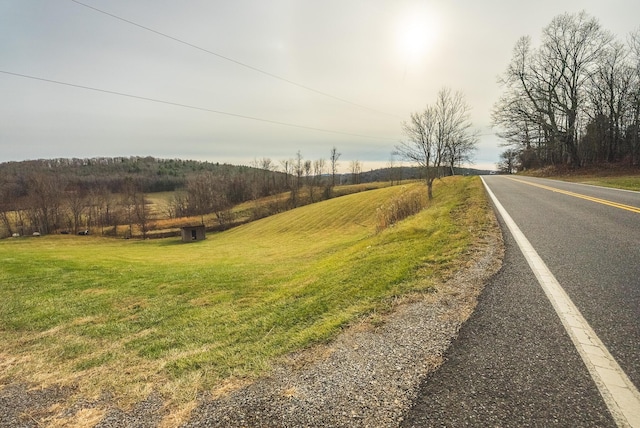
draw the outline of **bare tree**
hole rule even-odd
[[[336,147],[335,146],[331,149],[330,154],[329,162],[330,160],[331,178],[332,176],[331,183],[331,187],[335,187],[336,183],[336,177],[339,164],[338,160],[342,154],[338,152]]]
[[[139,228],[142,233],[142,238],[146,240],[150,227],[150,214],[144,194],[141,190],[134,195],[134,199],[135,219],[137,224]]]
[[[591,78],[587,90],[589,105],[587,112],[588,122],[580,141],[583,161],[599,163],[604,162],[613,162],[621,160],[629,151],[625,144],[625,130],[631,122],[633,107],[632,96],[634,81],[634,72],[627,47],[616,41],[612,41],[607,47],[595,72]]]
[[[303,168],[304,169],[305,183],[308,189],[311,202],[315,201],[314,200],[314,194],[313,189],[314,184],[312,178],[313,166],[313,162],[310,160],[305,160]]]
[[[288,159],[280,161],[285,178],[285,187],[290,190],[291,190],[291,181],[290,179],[293,173],[293,170],[294,160],[290,159]]]
[[[263,157],[262,159],[253,161],[251,165],[255,170],[251,184],[253,193],[252,195],[253,199],[263,196],[267,196],[271,194],[275,186],[273,171],[275,171],[275,166],[270,158]]]
[[[319,187],[322,183],[322,177],[324,173],[326,161],[322,158],[321,158],[314,161],[313,164],[314,184]]]
[[[60,225],[62,213],[61,206],[65,184],[64,180],[60,177],[42,173],[34,173],[29,177],[28,181],[29,201],[30,199],[28,214],[30,218],[30,222],[35,231],[42,233],[51,233],[58,229]]]
[[[306,184],[309,185],[311,182],[312,173],[313,169],[313,162],[310,160],[305,160],[304,163],[303,167],[305,179]]]
[[[429,199],[433,199],[432,187],[434,179],[436,178],[437,170],[440,166],[444,149],[444,142],[436,137],[437,117],[435,107],[427,106],[423,112],[419,113],[417,112],[411,113],[409,122],[404,122],[402,126],[403,132],[408,139],[396,146],[396,152],[406,160],[416,163],[424,169]]]
[[[464,97],[461,92],[451,93],[449,89],[444,89],[438,95],[438,101],[437,106],[442,123],[442,129],[441,134],[445,142],[444,153],[443,155],[450,168],[451,175],[455,175],[455,166],[460,165],[465,162],[470,162],[478,140],[478,132],[471,129],[472,125],[470,119],[470,108],[466,102]]]
[[[88,199],[89,207],[95,226],[101,229],[101,234],[105,234],[105,226],[110,226],[117,227],[117,219],[115,213],[115,197],[105,185],[95,184],[89,192]]]
[[[191,178],[187,182],[186,190],[188,198],[189,215],[201,215],[201,224],[205,224],[204,216],[212,212],[214,198],[211,192],[214,185],[215,177],[210,173],[203,173]]]
[[[276,168],[271,159],[263,157],[260,164],[260,168],[263,172],[262,177],[262,192],[263,196],[267,196],[272,194],[272,192],[275,187],[275,176],[273,173]]]
[[[171,218],[187,217],[190,213],[189,208],[189,197],[187,191],[175,191],[169,203],[168,208],[168,216]]]
[[[394,185],[394,181],[397,185],[401,181],[402,177],[402,163],[398,164],[396,156],[397,156],[397,152],[392,152],[389,159],[387,164],[388,176],[391,185]]]
[[[579,133],[588,106],[586,92],[591,78],[595,73],[612,37],[609,33],[602,29],[596,20],[582,12],[574,15],[566,14],[557,16],[543,31],[540,48],[534,49],[531,45],[531,38],[525,37],[518,40],[511,61],[501,81],[506,92],[494,108],[494,124],[506,128],[505,136],[529,147],[533,139],[542,139],[551,158],[546,158],[547,162],[561,161],[578,167],[581,163],[579,144]]]
[[[128,237],[133,237],[133,225],[136,224],[142,233],[143,240],[145,239],[149,228],[149,213],[146,207],[146,203],[140,182],[130,177],[128,177],[124,180],[122,192],[122,201],[121,203],[126,213],[127,222],[129,226]]]
[[[629,36],[630,63],[631,67],[632,80],[628,98],[630,106],[629,113],[629,125],[627,129],[627,134],[626,139],[629,145],[630,159],[632,165],[637,165],[640,161],[640,29],[637,30]]]
[[[477,130],[473,130],[467,135],[463,136],[459,139],[453,141],[453,144],[447,147],[447,160],[449,164],[452,175],[455,175],[455,167],[461,168],[463,164],[473,164],[473,158],[479,138],[479,134]]]
[[[354,160],[350,162],[350,168],[352,179],[352,184],[359,184],[360,180],[360,176],[362,171],[362,167],[360,162],[358,160]]]
[[[518,167],[518,161],[519,151],[513,148],[509,148],[500,154],[500,161],[497,165],[500,171],[506,173],[511,174],[517,171]]]
[[[82,218],[87,208],[87,192],[80,186],[75,186],[75,188],[68,189],[65,193],[65,199],[68,212],[70,215],[70,225],[74,234],[77,234],[83,218]]]
[[[416,163],[424,169],[428,195],[429,200],[433,198],[433,181],[442,175],[441,167],[448,152],[448,148],[455,147],[462,142],[475,140],[470,131],[471,126],[468,116],[468,107],[461,92],[452,93],[448,88],[444,88],[439,91],[435,104],[431,106],[427,106],[422,113],[411,113],[410,121],[403,123],[403,131],[407,139],[396,146],[396,153],[408,161]]]
[[[300,190],[302,186],[302,178],[304,174],[304,164],[303,157],[300,151],[296,152],[296,157],[293,163],[292,168],[294,176],[294,181],[293,185],[291,189],[291,197],[290,195],[291,202],[294,207],[298,206]]]
[[[7,236],[12,236],[14,232],[13,225],[13,220],[14,212],[17,211],[18,205],[18,198],[19,190],[17,185],[9,176],[9,174],[0,174],[0,222],[5,228]]]

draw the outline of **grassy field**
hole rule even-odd
[[[194,402],[197,391],[214,391],[261,376],[281,355],[332,339],[345,326],[369,314],[384,312],[398,296],[437,290],[438,281],[464,263],[464,256],[488,226],[489,207],[479,178],[455,177],[436,182],[435,199],[421,212],[379,232],[382,213],[423,184],[388,187],[342,197],[296,209],[217,234],[210,234],[205,241],[183,244],[177,238],[144,241],[72,236],[7,239],[0,241],[0,385],[23,380],[37,385],[78,384],[81,396],[93,397],[110,390],[123,406],[136,402],[155,390],[172,403]]]

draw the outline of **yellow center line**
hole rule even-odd
[[[511,180],[550,191],[567,195],[602,204],[636,213],[640,213],[640,208],[611,201],[581,194],[573,192],[567,191],[544,185],[530,182],[514,178],[508,177]]]

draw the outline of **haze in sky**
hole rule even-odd
[[[543,28],[558,14],[586,11],[622,41],[640,26],[640,2],[627,0],[544,0],[532,2],[509,1],[289,0],[179,1],[123,0],[0,0],[0,162],[43,158],[148,155],[163,158],[180,158],[249,165],[254,159],[271,158],[274,162],[295,157],[299,150],[304,159],[328,158],[332,146],[342,153],[341,164],[358,159],[365,170],[386,166],[395,145],[403,138],[400,123],[432,102],[442,86],[462,91],[472,109],[472,123],[481,135],[474,166],[493,169],[502,149],[491,125],[490,111],[502,91],[496,79],[505,70],[518,37],[529,34],[536,45]]]

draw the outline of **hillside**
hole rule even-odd
[[[0,163],[0,179],[7,180],[11,178],[19,185],[26,186],[26,181],[22,178],[36,174],[54,175],[59,178],[81,187],[93,187],[104,186],[112,192],[119,192],[127,178],[134,178],[140,182],[144,192],[154,192],[171,191],[184,187],[188,178],[199,173],[208,172],[218,175],[246,175],[256,172],[256,168],[250,167],[190,160],[172,159],[162,159],[149,156],[144,157],[133,156],[131,157],[67,158],[45,159]],[[18,193],[26,193],[25,189],[19,188]]]
[[[271,160],[263,159],[254,166],[234,165],[191,160],[154,158],[150,156],[122,157],[72,158],[42,159],[0,163],[0,184],[4,181],[12,181],[19,186],[26,186],[26,177],[35,174],[55,175],[75,184],[86,187],[105,186],[113,192],[119,192],[127,178],[135,178],[142,183],[142,191],[147,193],[171,191],[184,187],[188,178],[201,173],[208,172],[223,176],[252,176],[265,174],[264,162]],[[420,167],[395,167],[377,169],[359,173],[356,181],[360,183],[421,178]],[[267,170],[271,180],[283,180],[287,172],[279,172],[280,167],[275,162],[269,162]],[[489,171],[466,168],[456,168],[455,173],[459,175],[477,175],[488,174]],[[336,184],[355,182],[351,174],[338,174]],[[24,187],[16,190],[20,195],[28,192]],[[443,171],[443,175],[450,175],[450,171]],[[289,174],[294,176],[294,171],[290,169]],[[327,175],[325,170],[322,175]]]
[[[420,168],[402,167],[381,169],[357,174],[328,174],[326,165],[322,162],[306,161],[300,157],[281,163],[282,173],[268,158],[255,162],[256,167],[251,167],[174,159],[159,159],[151,157],[117,157],[119,158],[55,159],[0,163],[0,237],[63,233],[77,234],[82,231],[112,237],[160,237],[179,233],[178,227],[187,223],[206,222],[209,229],[224,229],[244,222],[348,193],[350,188],[338,186],[378,183],[396,184],[402,180],[423,178]],[[254,204],[250,212],[240,212],[236,207],[250,201]],[[463,169],[454,171],[463,176],[481,171]],[[451,172],[447,169],[443,169],[443,176]]]
[[[0,350],[5,372],[12,376],[2,382],[27,382],[34,385],[74,386],[76,392],[69,398],[94,397],[111,390],[120,405],[131,405],[156,391],[175,409],[193,401],[200,390],[216,391],[263,375],[281,355],[332,339],[345,326],[369,314],[383,313],[392,301],[411,294],[437,292],[439,280],[464,264],[471,246],[479,240],[490,224],[490,212],[479,179],[456,177],[439,182],[434,202],[414,216],[404,208],[425,197],[422,185],[396,186],[355,194],[302,207],[223,232],[201,242],[184,244],[176,238],[146,241],[130,241],[57,234],[37,239],[0,240],[0,258],[2,265],[0,295]],[[409,213],[407,218],[388,214],[401,211]]]

